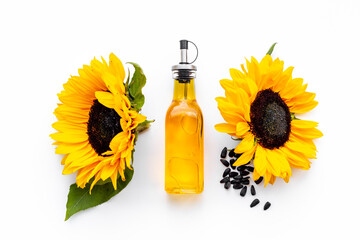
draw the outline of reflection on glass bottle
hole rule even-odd
[[[196,66],[187,63],[187,40],[181,40],[182,60],[179,65],[173,66],[174,86],[174,93],[173,100],[166,114],[165,127],[165,190],[169,193],[181,194],[194,193],[200,193],[203,191],[204,173],[203,160],[204,156],[203,141],[203,118],[201,110],[196,101],[195,94],[194,82],[196,70]]]

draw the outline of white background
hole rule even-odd
[[[330,239],[359,239],[359,170],[360,166],[359,147],[359,105],[360,1],[175,1],[138,1],[119,2],[63,1],[54,4],[49,1],[0,1],[0,68],[1,72],[0,117],[1,154],[0,239],[150,239],[204,239],[208,237],[219,239]],[[58,103],[57,94],[70,75],[77,75],[77,69],[90,62],[93,57],[107,59],[112,51],[124,62],[133,61],[141,65],[147,77],[147,83],[144,89],[146,97],[143,114],[156,121],[149,131],[140,136],[136,146],[134,178],[125,190],[103,205],[75,214],[68,222],[64,221],[68,189],[75,180],[75,176],[62,176],[61,156],[55,155],[49,134],[55,131],[50,126],[56,120],[53,111]],[[224,168],[219,162],[219,153],[224,146],[236,147],[228,135],[216,132],[213,125],[223,121],[217,109],[215,97],[225,95],[218,82],[221,78],[230,78],[228,68],[239,68],[246,58],[253,56],[260,60],[273,42],[278,42],[273,55],[285,61],[286,67],[295,66],[293,77],[302,77],[309,85],[308,90],[317,93],[318,108],[300,118],[318,121],[324,137],[316,141],[318,156],[309,171],[295,170],[288,185],[279,178],[272,187],[257,187],[260,205],[252,209],[248,206],[254,198],[249,195],[241,199],[238,190],[225,190],[219,182]],[[179,61],[179,39],[193,40],[199,46],[198,73],[196,84],[197,98],[205,118],[205,190],[201,195],[169,196],[164,192],[164,117],[172,98],[173,82],[171,75],[171,66]],[[266,200],[273,205],[268,211],[261,210]]]

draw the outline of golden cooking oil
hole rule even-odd
[[[204,178],[204,150],[203,127],[203,116],[195,97],[195,91],[194,82],[196,70],[196,66],[187,63],[187,55],[186,53],[189,40],[181,40],[180,43],[182,54],[181,62],[177,65],[173,66],[174,86],[174,93],[172,102],[167,112],[165,122],[165,189],[167,193],[174,194],[197,194],[203,192]]]

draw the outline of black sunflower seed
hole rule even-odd
[[[237,154],[237,153],[233,156],[237,159],[243,154]]]
[[[229,165],[230,165],[228,161],[223,159],[220,159],[221,162],[224,166],[229,167]]]
[[[231,185],[231,183],[229,181],[225,183],[224,187],[225,189],[229,189]]]
[[[231,159],[230,162],[230,166],[234,171],[236,167],[237,166],[233,166],[234,162],[235,164],[235,159]]]
[[[254,171],[254,167],[248,166],[246,168],[249,172],[253,172]]]
[[[246,166],[242,165],[243,166],[238,166],[237,169],[238,171],[242,171],[245,170]]]
[[[271,204],[270,202],[266,202],[264,206],[264,210],[268,210],[266,209],[270,208]]]
[[[234,157],[235,156],[234,149],[232,149],[231,151],[230,149],[229,156],[230,157]]]
[[[251,195],[254,195],[252,196],[256,195],[256,191],[255,190],[254,185],[251,185]]]
[[[249,179],[244,179],[240,180],[243,185],[249,185],[250,183]]]
[[[260,184],[262,182],[263,178],[264,177],[260,177],[259,179],[255,181],[256,184]]]
[[[221,183],[225,183],[231,180],[230,179],[229,177],[226,177],[224,178],[219,182]]]
[[[221,156],[221,158],[225,158],[227,154],[227,149],[225,146],[221,152],[220,158]]]
[[[230,168],[226,168],[223,173],[223,177],[226,177],[231,171],[231,169]]]
[[[229,176],[232,177],[238,176],[240,174],[237,172],[230,172]]]
[[[250,206],[251,208],[255,206],[260,203],[259,199],[255,199],[255,201],[254,199]]]
[[[240,192],[240,196],[244,197],[246,194],[247,190],[247,186],[244,186]]]
[[[250,172],[246,171],[242,171],[240,172],[241,176],[246,176],[250,174]]]
[[[234,179],[239,180],[241,180],[243,177],[240,175],[238,175],[234,177]]]
[[[240,180],[231,180],[231,184],[239,184],[240,182]]]
[[[234,184],[233,187],[235,189],[240,189],[244,186],[241,184]]]

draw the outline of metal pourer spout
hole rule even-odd
[[[183,83],[189,82],[189,79],[194,79],[196,75],[196,71],[197,69],[195,65],[193,65],[193,64],[197,58],[198,54],[198,49],[196,45],[192,42],[188,40],[180,40],[180,50],[181,56],[179,64],[177,65],[172,66],[173,76],[173,78],[179,80],[179,82],[185,82]],[[188,43],[190,43],[194,45],[196,49],[196,55],[195,59],[191,62],[188,61]]]
[[[179,64],[188,64],[187,52],[188,48],[188,40],[180,40],[180,44],[181,56],[181,62],[180,60]]]

